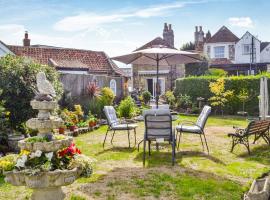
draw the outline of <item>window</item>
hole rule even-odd
[[[248,44],[244,44],[243,47],[243,55],[250,54],[250,45]]]
[[[225,46],[216,46],[218,47],[214,47],[214,52],[215,58],[223,58],[226,56],[224,54],[225,50]]]
[[[114,93],[116,96],[116,89],[117,85],[116,87],[116,82],[113,78],[110,82],[110,88]]]

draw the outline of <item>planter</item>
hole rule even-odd
[[[96,126],[96,122],[94,121],[90,121],[89,123],[89,127],[93,127]]]
[[[59,134],[64,134],[65,132],[65,128],[64,127],[60,127],[59,130]]]
[[[19,152],[20,151],[20,147],[19,149],[18,143],[19,141],[24,139],[25,138],[24,135],[8,135],[8,145],[10,150],[15,152]]]
[[[73,125],[69,127],[70,131],[75,131],[76,127],[77,126]]]
[[[264,178],[260,179],[254,180],[252,184],[250,189],[246,195],[245,200],[268,200],[270,195],[269,179],[267,178]]]

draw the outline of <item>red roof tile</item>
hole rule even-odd
[[[230,31],[227,27],[224,26],[220,28],[211,38],[206,41],[206,43],[211,43],[228,42],[235,42],[239,41],[239,38]]]
[[[151,41],[140,47],[135,50],[136,51],[144,49],[150,48],[154,46],[160,45],[165,46],[169,48],[174,48],[170,46],[165,40],[160,37],[158,37],[156,38]]]
[[[220,58],[216,59],[212,59],[210,62],[210,66],[220,65],[233,64],[229,59],[225,58]]]
[[[40,46],[34,46],[27,47],[21,46],[7,45],[10,50],[16,55],[31,58],[39,63],[43,64],[47,64],[55,66],[56,68],[67,69],[88,69],[90,73],[92,72],[99,73],[103,73],[110,74],[114,73],[123,77],[125,74],[122,70],[117,67],[116,64],[112,64],[111,60],[104,52],[100,51],[94,51],[77,49],[65,48],[54,47]]]

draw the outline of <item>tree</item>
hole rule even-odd
[[[36,115],[36,111],[32,109],[30,105],[30,101],[35,97],[34,90],[37,90],[36,85],[36,74],[41,71],[45,72],[47,78],[53,85],[57,95],[56,99],[59,100],[61,97],[63,90],[62,85],[59,81],[59,76],[55,68],[33,62],[32,60],[24,58],[11,55],[7,55],[7,56],[0,58],[0,87],[3,91],[1,95],[0,94],[0,99],[5,101],[5,106],[8,111],[10,111],[10,125],[12,129],[19,131],[25,131],[23,123],[30,118],[34,117]]]
[[[237,94],[238,99],[242,102],[242,107],[243,111],[242,109],[243,113],[245,110],[245,104],[248,100],[250,95],[249,94],[247,90],[246,89],[242,89],[238,95]]]
[[[233,91],[231,90],[225,90],[225,83],[224,78],[218,78],[216,82],[212,82],[209,84],[210,92],[215,96],[213,96],[210,98],[209,99],[211,103],[212,106],[216,107],[221,110],[222,116],[223,114],[223,109],[225,105],[228,101],[231,96],[233,95]]]
[[[191,50],[195,50],[195,44],[191,42],[186,42],[188,43],[183,44],[181,48],[180,49],[184,51]]]

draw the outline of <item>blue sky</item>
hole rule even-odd
[[[104,51],[111,56],[118,55],[129,52],[158,36],[161,36],[164,22],[171,23],[173,27],[175,36],[175,45],[178,49],[184,42],[193,41],[194,30],[194,26],[199,25],[203,26],[205,32],[210,30],[213,35],[223,24],[230,28],[239,38],[248,30],[262,41],[270,41],[270,30],[269,25],[270,11],[270,0],[135,0],[88,0],[90,1],[71,0],[0,0],[0,8],[1,12],[0,25],[0,40],[8,44],[14,44],[21,45],[24,31],[28,30],[31,40],[31,44],[42,44],[75,48]]]

